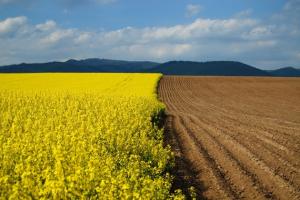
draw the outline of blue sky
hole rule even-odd
[[[193,60],[197,61],[218,60],[237,60],[263,68],[273,68],[291,65],[300,67],[300,19],[300,0],[205,0],[201,1],[179,0],[153,0],[149,1],[133,0],[7,0],[0,0],[0,65],[22,62],[41,62],[53,60],[63,60],[74,58],[80,59],[90,57],[136,60],[149,60],[162,62],[169,60]]]
[[[252,10],[252,15],[259,18],[266,17],[281,10],[285,2],[284,0],[207,0],[203,1],[167,0],[162,1],[158,0],[145,1],[137,0],[109,0],[97,2],[97,0],[56,0],[52,1],[46,0],[29,0],[25,1],[17,0],[0,0],[8,3],[3,3],[0,8],[0,15],[2,19],[14,16],[27,16],[32,23],[41,23],[49,19],[53,20],[66,27],[89,29],[103,29],[110,30],[118,28],[122,28],[128,26],[140,27],[153,26],[170,26],[178,24],[192,22],[194,18],[199,17],[224,19],[229,18],[238,13],[247,10]],[[200,11],[192,17],[186,17],[186,6],[191,5],[200,5]]]

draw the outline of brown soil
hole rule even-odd
[[[173,172],[175,176],[173,189],[181,188],[187,195],[189,186],[194,186],[199,199],[300,199],[300,78],[257,78],[235,77],[199,77],[165,76],[160,82],[159,91],[160,98],[167,106],[166,132],[165,143],[170,145],[175,155],[176,166]]]

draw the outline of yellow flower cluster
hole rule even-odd
[[[166,172],[172,164],[172,155],[170,149],[164,148],[162,143],[163,133],[155,124],[155,120],[164,109],[164,105],[156,99],[156,87],[161,75],[157,74],[94,74],[0,74],[0,199],[162,199],[183,198],[180,194],[170,194],[171,178]]]

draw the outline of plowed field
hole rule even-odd
[[[160,83],[159,90],[160,98],[167,106],[166,133],[165,143],[170,144],[175,154],[176,164],[174,172],[175,178],[174,189],[181,188],[186,193],[188,186],[194,186],[199,199],[300,199],[300,78],[263,78],[199,77],[165,76]]]

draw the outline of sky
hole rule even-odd
[[[137,0],[0,0],[0,65],[12,64],[24,62],[34,62],[63,61],[70,59],[99,58],[131,60],[146,60],[160,62],[175,60],[208,61],[215,60],[227,60],[240,61],[264,69],[271,69],[288,66],[300,67],[300,0],[163,0],[153,0],[149,1]]]

